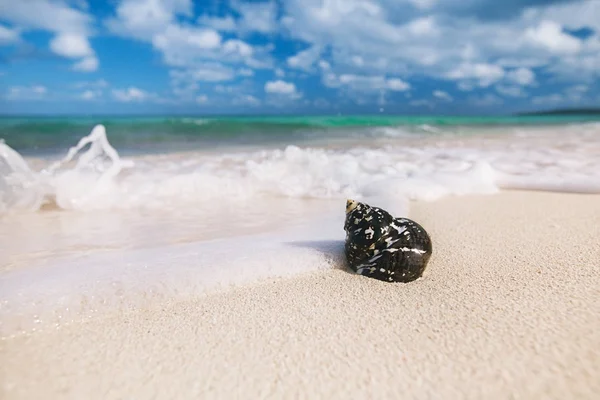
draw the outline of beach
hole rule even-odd
[[[110,0],[0,0],[0,339],[0,400],[375,399],[440,400],[600,400],[600,0],[439,1],[435,0]]]
[[[110,313],[83,321],[16,335],[0,341],[2,398],[99,398],[383,398],[594,399],[600,389],[600,210],[599,195],[516,191],[486,195],[449,196],[435,201],[412,201],[409,216],[427,228],[433,240],[433,255],[423,278],[408,284],[391,284],[357,276],[338,263],[333,268],[278,278],[268,278],[176,301],[164,301],[134,310]]]

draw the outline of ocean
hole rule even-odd
[[[0,336],[54,326],[119,308],[143,307],[152,302],[176,300],[240,283],[327,268],[343,268],[344,212],[346,199],[351,198],[388,209],[396,216],[408,216],[411,201],[433,201],[447,196],[486,195],[513,189],[600,193],[600,116],[456,117],[322,116],[314,117],[52,117],[0,117]]]

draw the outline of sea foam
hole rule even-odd
[[[179,299],[221,286],[324,268],[343,267],[343,215],[345,200],[350,197],[387,209],[395,215],[408,215],[408,200],[432,201],[449,195],[492,194],[502,189],[527,189],[600,193],[600,126],[590,124],[571,127],[549,128],[523,128],[504,134],[457,135],[429,136],[417,140],[385,131],[395,140],[379,143],[368,137],[361,142],[326,142],[304,146],[291,143],[276,149],[243,149],[224,153],[213,151],[144,155],[124,159],[111,144],[101,124],[54,162],[27,160],[5,143],[0,143],[0,212],[3,218],[0,237],[8,246],[1,259],[9,266],[0,275],[0,308],[3,336],[121,308],[147,306],[154,300]],[[25,226],[20,237],[10,231],[17,226]],[[285,214],[290,201],[295,201],[295,212]],[[189,231],[168,230],[169,222]],[[51,222],[40,225],[44,215],[53,215]],[[93,225],[88,222],[87,215],[98,215]]]
[[[347,197],[405,197],[415,200],[433,200],[446,195],[459,195],[473,193],[493,193],[500,189],[538,189],[592,192],[600,191],[600,153],[598,141],[590,140],[590,132],[599,131],[596,126],[553,139],[530,130],[529,136],[522,134],[500,138],[448,137],[415,141],[399,139],[395,145],[370,146],[366,140],[360,145],[330,147],[326,146],[301,147],[291,144],[279,149],[223,153],[197,153],[145,156],[124,160],[110,144],[104,126],[100,125],[67,152],[66,156],[37,172],[30,169],[24,159],[6,144],[0,142],[0,212],[26,209],[35,211],[46,203],[64,209],[81,210],[145,208],[198,205],[206,201],[244,199],[266,196],[299,198],[340,199]]]

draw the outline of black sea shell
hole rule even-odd
[[[430,237],[423,227],[414,221],[406,218],[395,218],[385,210],[352,200],[348,200],[346,204],[346,217],[344,227],[346,232],[345,253],[349,264],[352,270],[359,274],[387,282],[410,282],[421,277],[432,254],[432,245]]]

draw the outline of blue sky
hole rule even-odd
[[[600,107],[600,0],[281,0],[277,1],[209,0],[0,0],[0,114],[132,114],[311,113],[494,114],[563,107]]]

